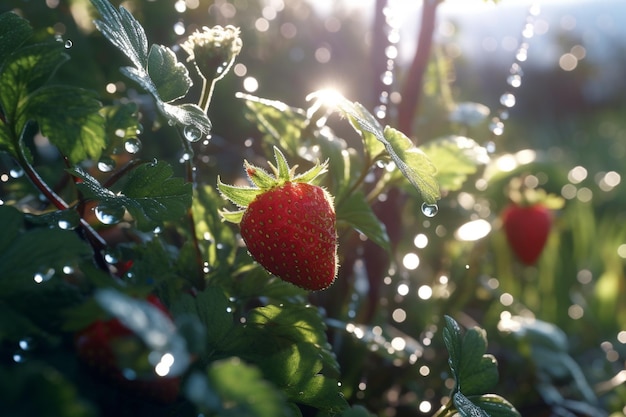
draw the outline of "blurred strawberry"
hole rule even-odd
[[[155,373],[147,378],[128,379],[120,368],[116,352],[120,347],[134,343],[141,343],[137,336],[117,319],[113,318],[108,320],[98,320],[75,335],[75,344],[78,356],[89,369],[102,378],[125,390],[151,400],[163,403],[171,403],[177,399],[180,388],[180,377],[161,377]],[[165,307],[157,297],[150,295],[147,301],[169,315]]]
[[[545,205],[538,203],[526,206],[515,203],[511,203],[505,209],[502,214],[503,227],[509,244],[514,253],[521,262],[527,265],[534,265],[541,254],[547,241],[553,221],[551,211]]]

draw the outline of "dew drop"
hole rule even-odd
[[[520,87],[521,86],[522,78],[519,74],[512,74],[507,77],[507,82],[511,87],[516,88]]]
[[[79,225],[80,219],[76,212],[67,210],[66,210],[59,213],[59,217],[57,219],[57,225],[60,229],[67,230],[72,230],[76,229]]]
[[[69,221],[64,219],[59,219],[61,220],[58,220],[57,224],[59,228],[65,230],[69,230],[73,229],[72,225]]]
[[[25,361],[26,360],[25,356],[18,352],[16,353],[14,353],[12,358],[14,362],[19,363],[21,363]]]
[[[183,130],[183,134],[186,140],[193,143],[193,142],[197,142],[203,137],[202,132],[198,127],[191,125],[186,125]]]
[[[435,204],[431,204],[423,203],[421,207],[422,212],[425,216],[429,217],[433,217],[437,214],[439,209],[437,205]]]
[[[38,284],[49,281],[53,276],[55,272],[54,268],[49,268],[49,269],[37,272],[33,277],[34,282]]]
[[[509,93],[504,93],[500,98],[500,103],[504,106],[508,108],[515,106],[516,100],[515,96],[513,94]]]
[[[130,138],[125,142],[124,147],[127,152],[131,154],[135,154],[141,150],[141,143],[139,139],[137,138]]]
[[[94,210],[97,219],[102,223],[106,225],[111,225],[119,223],[122,219],[124,215],[125,211],[124,206],[111,206],[104,204],[99,204]]]
[[[97,167],[100,171],[105,173],[110,172],[115,168],[116,164],[116,163],[112,158],[105,156],[101,158],[97,164]]]
[[[109,264],[114,264],[118,262],[118,260],[117,256],[110,252],[108,252],[104,254],[104,260]]]
[[[24,175],[24,171],[21,167],[18,167],[10,169],[9,173],[10,177],[14,178],[15,179],[22,177]]]
[[[489,125],[489,129],[494,135],[499,136],[503,134],[504,132],[504,123],[497,118],[494,118]]]
[[[73,42],[69,39],[65,41],[64,45],[65,49],[69,49],[73,46]]]
[[[28,351],[33,349],[34,345],[33,339],[29,337],[22,338],[24,339],[19,340],[18,345],[20,349],[24,351]]]

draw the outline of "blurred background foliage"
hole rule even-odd
[[[501,381],[498,392],[519,407],[523,415],[594,415],[575,401],[597,402],[598,408],[619,414],[626,414],[626,276],[626,194],[621,179],[626,176],[625,72],[626,46],[621,28],[626,21],[626,5],[608,0],[596,11],[593,2],[546,2],[545,9],[532,20],[534,36],[521,36],[529,21],[528,5],[505,0],[486,8],[486,2],[467,0],[464,5],[450,1],[442,4],[420,99],[419,112],[415,114],[409,134],[419,145],[446,135],[467,135],[491,151],[489,164],[470,176],[461,189],[449,191],[440,202],[436,217],[423,216],[420,201],[403,191],[401,197],[391,196],[401,214],[401,222],[388,230],[394,241],[394,257],[388,265],[383,258],[376,276],[367,261],[376,258],[356,235],[352,242],[358,255],[341,281],[326,292],[314,295],[313,301],[327,311],[331,342],[342,366],[345,397],[387,416],[427,415],[436,410],[451,381],[439,333],[444,313],[454,316],[465,326],[477,324],[488,330],[490,350],[500,361]],[[201,26],[234,25],[241,28],[244,48],[231,75],[217,85],[209,115],[213,123],[212,141],[203,149],[199,176],[203,182],[214,185],[217,173],[228,182],[237,181],[243,157],[253,160],[263,146],[257,127],[245,119],[245,105],[233,92],[241,91],[304,108],[306,94],[324,87],[336,87],[349,99],[376,109],[382,89],[387,87],[391,102],[385,117],[392,126],[397,122],[397,107],[415,47],[421,8],[401,9],[399,18],[413,30],[400,30],[397,58],[376,51],[375,4],[344,1],[314,3],[303,0],[130,0],[122,3],[141,21],[151,41],[174,47]],[[56,76],[57,81],[96,90],[105,101],[132,99],[140,105],[143,128],[153,130],[156,141],[143,143],[145,153],[175,162],[180,158],[177,142],[160,123],[150,98],[117,70],[127,62],[93,28],[94,12],[88,0],[3,0],[0,11],[15,10],[37,28],[45,28],[71,42],[72,65],[65,65]],[[557,212],[554,227],[540,261],[534,266],[522,266],[508,249],[498,216],[508,202],[506,190],[512,179],[563,197],[566,206]],[[450,112],[462,102],[479,102],[493,110],[485,120],[473,126],[450,121]],[[533,317],[547,325],[535,340],[524,333],[518,317]],[[380,60],[394,59],[393,83],[380,86]],[[10,176],[11,162],[3,159],[2,186],[5,191],[21,186]],[[564,333],[567,346],[538,356],[536,346],[557,344],[560,328]],[[523,83],[514,89],[507,82],[514,62],[521,64]],[[568,363],[557,375],[544,372],[547,361]],[[503,106],[499,98],[509,89],[514,92],[515,106]],[[529,43],[527,60],[513,59],[523,41]],[[469,234],[459,233],[460,226],[482,219]],[[502,119],[504,132],[494,132],[492,115]],[[52,152],[49,164],[60,164]],[[551,402],[552,408],[545,412],[544,402]],[[381,218],[389,206],[381,205]],[[595,30],[582,30],[587,23]]]

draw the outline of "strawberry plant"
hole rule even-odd
[[[0,13],[0,166],[8,172],[0,174],[0,408],[4,415],[105,416],[331,416],[410,415],[519,417],[516,407],[496,392],[510,381],[499,379],[496,357],[503,345],[496,342],[493,355],[487,353],[487,334],[462,311],[468,304],[492,321],[493,311],[480,300],[467,301],[479,278],[454,272],[469,269],[458,242],[444,242],[445,226],[435,225],[434,214],[455,217],[449,228],[465,220],[453,199],[490,160],[485,148],[466,136],[448,135],[418,146],[407,134],[387,124],[362,104],[326,89],[312,92],[299,108],[278,100],[234,92],[227,82],[243,50],[260,46],[234,26],[195,27],[192,33],[168,46],[154,43],[132,7],[116,7],[107,0],[92,0],[86,8],[94,17],[95,32],[69,43],[13,12]],[[80,40],[94,44],[93,51],[123,62],[118,69],[129,87],[103,96],[62,71],[91,64],[70,59]],[[419,302],[407,302],[408,282],[429,279],[400,268],[399,249],[407,249],[402,234],[416,228],[433,243],[432,271],[450,271],[438,275],[431,296],[419,293]],[[215,86],[223,86],[242,111],[229,113],[235,133],[244,125],[255,134],[255,143],[225,143],[219,132],[229,123],[214,117],[223,104]],[[466,102],[450,119],[468,128],[484,122],[483,108]],[[529,357],[545,376],[553,377],[548,363],[534,347]],[[537,241],[532,257],[526,244],[520,259],[530,264],[542,249]],[[523,344],[530,325],[509,329]],[[569,364],[563,343],[554,350],[562,363]],[[587,385],[578,380],[586,401],[592,401]],[[92,84],[105,83],[96,75]]]

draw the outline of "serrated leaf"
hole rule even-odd
[[[385,147],[387,151],[396,165],[413,186],[419,191],[424,201],[428,204],[435,204],[441,197],[439,186],[436,179],[436,168],[423,151],[413,145],[412,141],[401,132],[388,126],[384,129]]]
[[[257,127],[265,136],[265,140],[270,144],[274,144],[287,151],[291,155],[296,155],[301,144],[301,134],[307,123],[306,113],[301,109],[289,106],[282,102],[278,101],[264,99],[250,95],[242,94],[238,94],[238,97],[244,99],[248,110],[246,117],[257,125]]]
[[[461,371],[461,374],[459,378],[459,386],[461,391],[467,395],[475,395],[482,394],[493,388],[498,381],[499,377],[496,358],[491,355],[487,354],[482,356],[479,360],[475,361],[470,371]],[[463,355],[465,354],[465,350],[463,350]]]
[[[140,23],[121,5],[117,11],[108,0],[92,0],[91,3],[95,6],[102,18],[94,22],[98,30],[114,45],[129,58],[134,65],[139,68],[146,68],[148,57],[148,44],[146,35],[144,30]]]
[[[233,326],[233,314],[227,310],[230,304],[220,287],[208,287],[194,297],[185,293],[178,302],[172,309],[173,312],[192,314],[198,317],[206,330],[207,342],[211,350],[218,349],[220,343]]]
[[[367,202],[362,192],[353,193],[337,207],[337,213],[336,211],[337,220],[345,222],[355,229],[362,233],[375,243],[388,251],[390,250],[390,241],[385,226],[376,216],[372,210],[371,206]]]
[[[203,135],[207,135],[211,132],[212,124],[205,112],[197,105],[188,103],[180,105],[173,105],[163,102],[159,99],[157,99],[157,105],[162,113],[171,121],[177,123],[182,127],[193,126],[201,131]]]
[[[199,373],[194,373],[189,377],[185,387],[185,392],[188,399],[198,407],[199,411],[212,415],[218,415],[226,417],[237,417],[241,416],[258,417],[293,416],[292,411],[287,405],[282,393],[265,380],[260,372],[256,367],[247,364],[236,358],[213,362],[207,370],[206,376]]]
[[[491,417],[485,411],[476,405],[472,402],[464,395],[460,392],[456,392],[453,396],[453,402],[457,410],[461,415],[463,417]]]
[[[459,374],[462,378],[464,374],[470,375],[473,370],[479,367],[479,363],[483,355],[485,354],[487,345],[486,332],[485,330],[474,326],[466,331],[462,341],[462,353],[459,368]]]
[[[472,139],[461,136],[450,136],[430,141],[421,147],[421,148],[437,168],[436,177],[441,188],[451,191],[455,191],[461,188],[468,176],[477,172],[479,166],[489,162],[489,156],[487,150],[483,147],[479,145]]]
[[[87,159],[97,160],[106,146],[104,119],[99,112],[101,105],[94,92],[73,87],[63,86],[52,86],[41,88],[31,95],[28,101],[24,120],[36,120],[43,135],[49,139],[72,164],[76,164]]]
[[[7,58],[7,57],[21,46],[32,34],[32,29],[27,20],[12,12],[0,13],[0,72]]]
[[[461,334],[461,330],[457,322],[448,315],[444,316],[445,324],[443,331],[443,335],[444,343],[447,349],[449,356],[448,362],[452,372],[456,379],[458,376],[460,366],[462,341]]]
[[[148,56],[147,71],[157,90],[159,97],[166,102],[170,102],[185,96],[192,84],[187,68],[177,60],[176,56],[172,50],[162,45],[152,45]]]
[[[8,59],[2,67],[0,74],[0,101],[5,119],[9,125],[12,125],[14,136],[18,136],[27,120],[21,115],[24,111],[24,106],[28,104],[27,96],[44,85],[61,65],[69,59],[68,55],[64,53],[63,45],[58,42],[48,42],[31,45],[21,48],[10,55]]]
[[[178,219],[185,214],[191,204],[192,194],[192,186],[179,178],[172,178],[173,171],[170,165],[164,162],[143,164],[130,172],[120,190],[116,193],[104,187],[93,177],[79,167],[69,170],[74,175],[84,180],[77,185],[83,192],[85,198],[95,200],[105,204],[110,208],[126,208],[142,230],[148,230],[165,221]]]
[[[521,415],[510,402],[498,395],[492,394],[486,394],[484,395],[467,397],[470,401],[483,410],[491,417],[521,417]]]
[[[347,116],[354,129],[361,135],[365,151],[372,160],[379,156],[385,149],[385,142],[383,132],[383,128],[375,117],[361,104],[357,102],[351,102],[342,97],[338,101],[337,106],[342,113]]]

